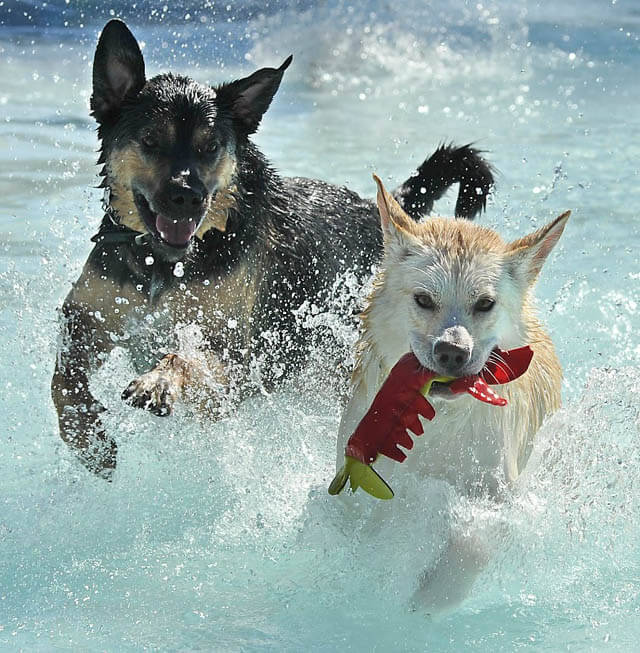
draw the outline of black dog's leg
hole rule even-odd
[[[395,197],[404,209],[412,218],[417,219],[429,213],[432,209],[434,202],[441,198],[449,187],[456,182],[460,184],[455,211],[456,217],[472,219],[486,207],[487,197],[494,184],[493,172],[490,164],[483,159],[479,151],[469,145],[458,147],[451,144],[440,146],[417,170],[416,174],[411,177],[394,192]]]
[[[89,390],[89,373],[100,365],[103,356],[96,356],[98,352],[106,355],[112,348],[111,340],[95,318],[80,307],[66,301],[62,310],[64,318],[62,328],[63,332],[62,345],[58,354],[51,386],[52,397],[57,411],[61,437],[72,448],[83,465],[100,477],[110,481],[115,469],[117,448],[115,441],[105,433],[99,416],[105,409]]]

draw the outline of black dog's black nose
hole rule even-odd
[[[455,375],[467,364],[471,356],[471,352],[469,348],[465,346],[446,341],[440,341],[435,344],[433,352],[436,361],[442,370],[450,374]]]
[[[187,207],[199,207],[204,202],[205,194],[203,190],[202,191],[193,187],[180,185],[181,186],[176,186],[171,189],[170,198],[172,203],[178,206]]]

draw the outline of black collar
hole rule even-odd
[[[123,243],[134,244],[145,244],[151,238],[151,234],[145,234],[134,230],[115,221],[110,213],[106,213],[102,221],[98,231],[91,239],[92,242],[103,244],[119,244]]]

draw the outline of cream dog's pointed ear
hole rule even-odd
[[[379,210],[381,221],[381,225],[384,237],[386,243],[389,237],[394,237],[411,240],[416,233],[416,224],[404,211],[390,193],[386,189],[378,176],[373,173],[373,178],[377,185],[378,190],[377,195],[377,205]]]
[[[513,242],[507,246],[507,263],[515,277],[528,285],[534,283],[545,261],[562,234],[571,212],[566,211],[553,221],[535,232]]]

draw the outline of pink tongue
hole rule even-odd
[[[195,220],[181,221],[183,220],[175,221],[160,214],[156,216],[156,228],[160,234],[163,240],[172,245],[177,246],[183,246],[187,244],[195,233],[197,224]]]

